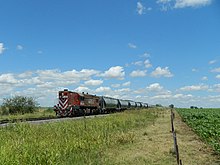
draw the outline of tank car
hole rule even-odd
[[[120,106],[120,110],[125,110],[129,108],[129,101],[125,100],[119,99]]]
[[[100,98],[100,108],[103,113],[107,113],[106,112],[108,113],[116,111],[120,111],[121,107],[120,106],[119,100],[114,98],[103,96],[101,97]]]

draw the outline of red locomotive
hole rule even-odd
[[[99,109],[100,109],[99,102],[99,98],[98,96],[82,93],[72,92],[65,89],[64,91],[59,91],[59,103],[54,108],[55,111],[58,116],[76,116],[84,114],[93,114],[98,113]]]

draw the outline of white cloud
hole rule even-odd
[[[130,86],[131,82],[129,81],[124,83],[123,82],[122,86]]]
[[[39,76],[41,79],[46,80],[63,80],[68,81],[79,82],[81,80],[89,80],[91,76],[93,76],[99,73],[99,71],[91,69],[82,69],[81,71],[77,71],[75,70],[62,72],[59,70],[56,69],[52,70],[39,70],[36,72]]]
[[[206,90],[210,87],[208,85],[200,84],[201,85],[197,85],[185,86],[180,88],[181,91],[199,91]]]
[[[163,88],[159,83],[154,83],[145,88],[148,89],[146,90],[153,92],[151,91],[155,92],[159,92],[164,89]]]
[[[101,80],[96,80],[90,79],[92,80],[85,81],[85,85],[93,86],[97,86],[102,84],[104,82]]]
[[[17,76],[19,78],[28,78],[32,77],[33,73],[34,72],[29,71],[25,71],[27,72],[22,73]]]
[[[111,90],[111,88],[109,87],[100,87],[96,89],[95,92],[100,93],[104,93],[102,92],[106,93],[104,92],[110,92]]]
[[[212,69],[211,72],[218,72],[219,74],[220,70],[220,66],[219,68]]]
[[[171,1],[173,0],[157,0],[157,2],[155,2],[161,6],[161,11],[166,11],[170,9],[172,9]]]
[[[3,43],[0,43],[0,53],[1,55],[4,51],[5,50],[4,45]]]
[[[220,84],[214,84],[211,89],[210,91],[213,92],[220,92]]]
[[[219,79],[220,79],[220,74],[216,75],[216,78]]]
[[[212,0],[176,0],[176,2],[174,6],[174,8],[178,8],[193,7],[193,8],[205,6],[211,4]]]
[[[123,89],[119,89],[114,92],[117,92],[125,94],[126,92],[130,92],[131,91],[130,88],[121,88]]]
[[[195,68],[194,69],[193,67],[192,72],[199,72],[199,70]]]
[[[186,95],[178,93],[179,94],[175,94],[173,97],[173,98],[178,99],[191,98],[193,96],[190,94]]]
[[[134,70],[136,71],[132,71],[130,74],[131,77],[142,77],[146,76],[146,74],[147,70]]]
[[[151,64],[149,59],[148,59],[144,61],[145,68],[149,68],[152,67],[152,64]]]
[[[100,76],[110,79],[111,78],[120,79],[118,80],[123,80],[125,75],[125,73],[123,67],[119,66],[113,66],[115,67],[111,67],[109,70],[105,71],[102,75],[101,73]]]
[[[203,76],[202,79],[203,81],[207,81],[208,79],[208,77],[207,76]]]
[[[140,55],[140,57],[147,58],[151,57],[150,56],[150,53],[145,52],[144,54]]]
[[[170,72],[168,67],[163,68],[159,67],[158,67],[150,74],[154,77],[169,77],[167,78],[172,77],[173,77],[173,74]]]
[[[138,47],[136,45],[132,43],[128,43],[128,46],[133,49],[136,49]]]
[[[218,61],[216,60],[213,60],[209,61],[209,63],[210,65],[216,63]]]
[[[173,96],[170,94],[161,94],[163,95],[157,95],[150,98],[154,99],[169,99]]]
[[[16,49],[17,47],[17,50],[23,50],[23,46],[21,45],[17,45]]]
[[[137,9],[136,9],[138,14],[140,15],[144,14],[145,9],[146,9],[141,2],[137,2]]]
[[[87,93],[91,93],[91,91],[88,87],[80,86],[75,89],[73,90],[80,93],[84,92]]]
[[[166,11],[170,9],[179,9],[188,7],[195,8],[206,6],[211,4],[213,0],[157,0],[157,5],[158,3],[161,7],[161,11]]]
[[[143,65],[143,61],[135,61],[137,62],[133,62],[132,64],[138,66],[139,66]]]
[[[4,74],[0,75],[0,84],[9,84],[7,85],[12,84],[16,84],[18,82],[15,78],[14,75],[9,73],[10,74]]]
[[[122,85],[118,84],[112,84],[111,86],[114,88],[118,88]]]

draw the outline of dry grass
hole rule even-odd
[[[155,110],[155,112],[158,116],[157,120],[147,127],[137,130],[133,130],[134,136],[135,134],[134,143],[121,146],[107,150],[107,154],[110,164],[134,165],[144,165],[142,164],[151,165],[177,165],[176,160],[173,154],[173,138],[171,133],[170,114],[170,110]],[[208,145],[204,144],[194,132],[183,122],[182,122],[180,117],[176,113],[175,126],[177,133],[178,142],[180,153],[180,157],[184,165],[216,165],[220,163],[218,163],[219,157],[213,154],[212,149]]]

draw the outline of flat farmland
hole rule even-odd
[[[184,122],[186,122],[202,139],[206,142],[211,145],[217,154],[219,154],[220,152],[220,109],[177,109],[178,112],[181,116]]]

